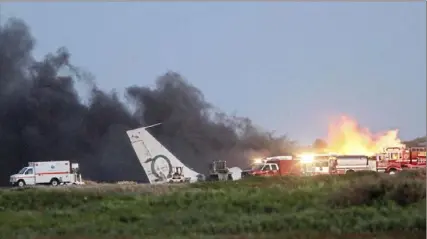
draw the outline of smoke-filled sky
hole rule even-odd
[[[1,3],[1,12],[4,18],[12,16],[22,19],[28,24],[36,40],[35,55],[41,57],[64,45],[71,51],[73,64],[85,68],[95,75],[98,86],[102,89],[109,90],[115,88],[122,92],[129,85],[153,86],[155,78],[170,70],[176,71],[201,90],[208,101],[225,111],[248,117],[264,128],[288,134],[292,138],[304,143],[312,143],[315,138],[325,136],[329,118],[344,113],[358,119],[361,124],[376,131],[399,127],[403,139],[411,139],[426,134],[426,22],[425,3],[248,3],[147,3],[140,2],[112,3],[46,3]]]

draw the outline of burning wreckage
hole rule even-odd
[[[237,167],[228,168],[226,161],[219,160],[211,163],[209,170],[209,174],[206,176],[197,172],[185,165],[174,155],[149,133],[146,129],[157,125],[139,128],[127,131],[127,135],[139,161],[147,176],[150,184],[179,183],[188,183],[201,181],[236,180],[250,176],[318,175],[323,174],[345,174],[360,171],[372,171],[393,174],[408,169],[426,168],[426,147],[406,147],[397,137],[397,129],[375,136],[366,129],[360,129],[356,122],[346,117],[342,117],[338,122],[330,125],[327,142],[327,146],[323,148],[321,153],[303,152],[292,155],[266,157],[253,160],[251,168],[244,171]],[[55,186],[61,184],[82,184],[81,175],[77,172],[78,164],[72,164],[67,161],[32,162],[17,174],[12,175],[10,180],[12,184],[20,186],[38,184],[50,184]],[[64,164],[64,170],[55,166]],[[33,165],[46,165],[46,167],[37,167]]]
[[[359,171],[373,171],[394,174],[405,169],[420,168],[426,167],[426,147],[406,147],[397,137],[398,130],[394,130],[378,135],[373,135],[366,129],[361,129],[355,121],[342,116],[339,121],[330,125],[327,144],[322,153],[311,153],[303,152],[292,155],[269,157],[255,159],[249,170],[242,170],[238,167],[228,168],[225,161],[216,161],[211,164],[208,176],[198,173],[186,166],[169,151],[148,132],[143,128],[127,131],[128,135],[134,149],[149,179],[150,183],[155,184],[161,183],[194,182],[204,180],[237,180],[243,177],[252,176],[312,175],[321,174],[344,174]]]

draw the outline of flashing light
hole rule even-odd
[[[256,158],[252,160],[253,164],[261,164],[263,162],[261,158]]]
[[[312,163],[314,161],[315,155],[313,154],[302,154],[301,156],[300,154],[301,163]]]

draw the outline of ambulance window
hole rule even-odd
[[[33,174],[33,170],[34,169],[30,168],[25,172],[26,175],[30,175]]]
[[[17,173],[20,174],[24,174],[24,172],[25,172],[27,168],[23,168]]]
[[[270,165],[265,165],[263,169],[263,171],[267,171],[271,170]]]
[[[273,164],[272,166],[271,164],[272,170],[278,170],[278,169],[277,165]]]

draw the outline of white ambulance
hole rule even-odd
[[[82,181],[81,175],[79,172],[79,165],[76,163],[71,163],[68,161],[46,161],[44,162],[29,162],[28,166],[23,168],[16,174],[10,175],[10,182],[13,186],[17,186],[22,187],[28,185],[49,184],[53,186],[57,186],[61,184],[83,184]]]

